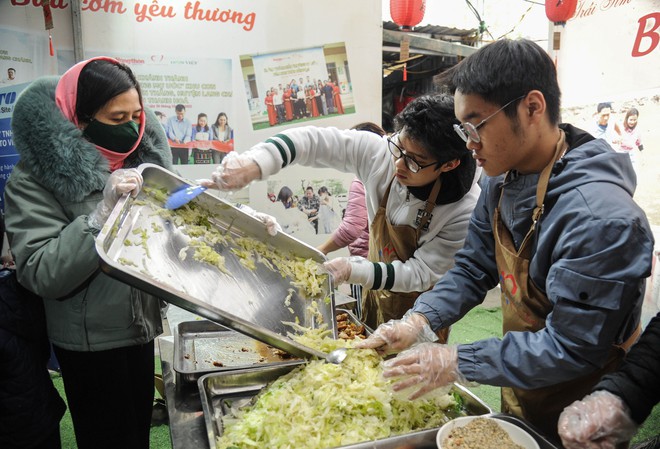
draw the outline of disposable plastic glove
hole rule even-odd
[[[213,187],[225,191],[236,191],[243,188],[253,181],[261,178],[261,171],[258,165],[248,156],[232,151],[225,157],[220,165],[219,164],[211,175],[214,185],[206,187]]]
[[[264,224],[269,235],[274,236],[278,233],[282,231],[282,228],[273,216],[260,212],[258,212],[250,207],[245,205],[239,204],[238,207],[243,211],[262,222]]]
[[[98,203],[96,209],[89,214],[88,219],[88,225],[92,228],[100,230],[121,196],[128,193],[135,198],[140,191],[143,183],[143,178],[139,171],[135,169],[118,169],[111,173],[107,181],[103,191],[103,200]]]
[[[565,449],[614,449],[620,443],[629,441],[635,433],[638,427],[631,417],[627,406],[620,397],[602,389],[586,396],[581,400],[576,401],[564,409],[558,420],[558,431]]]
[[[404,377],[392,385],[395,392],[418,386],[418,390],[409,397],[410,401],[418,398],[435,389],[445,386],[455,381],[465,381],[458,369],[458,360],[457,347],[453,345],[446,345],[435,343],[420,343],[401,353],[394,358],[385,362],[383,376],[387,378]]]
[[[365,286],[373,284],[373,264],[363,257],[355,256],[347,257],[342,257],[336,258],[323,264],[324,267],[333,277],[335,285],[339,285],[343,283],[348,282]]]
[[[375,349],[379,354],[384,355],[399,352],[410,347],[416,343],[437,341],[437,336],[431,329],[426,318],[421,314],[408,311],[401,320],[391,320],[382,324],[366,339],[355,343],[354,347],[364,349]]]

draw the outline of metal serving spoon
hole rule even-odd
[[[330,352],[326,357],[326,361],[335,364],[341,364],[344,359],[346,358],[347,354],[347,348],[339,348]]]

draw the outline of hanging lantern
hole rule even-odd
[[[547,18],[556,25],[564,25],[575,13],[577,5],[577,0],[545,0],[545,9]]]
[[[412,28],[420,23],[424,16],[425,10],[425,0],[390,0],[390,14],[394,22],[399,26],[402,31],[410,31]]]

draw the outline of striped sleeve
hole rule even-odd
[[[281,167],[283,168],[293,163],[296,157],[296,151],[295,146],[292,141],[289,137],[283,134],[276,134],[276,135],[266,140],[265,142],[274,145],[277,149],[283,161]]]

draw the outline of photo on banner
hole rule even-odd
[[[345,43],[341,42],[321,46],[274,53],[254,55],[241,55],[240,60],[253,129],[258,130],[283,125],[291,125],[339,115],[356,113]]]
[[[160,54],[129,54],[109,52],[96,52],[93,56],[104,55],[113,57],[130,66],[140,83],[144,104],[155,112],[159,118],[167,135],[172,153],[173,163],[178,166],[191,166],[184,174],[192,178],[208,176],[209,166],[220,163],[227,153],[234,150],[235,131],[231,120],[234,116],[231,59],[211,59],[171,56]]]

